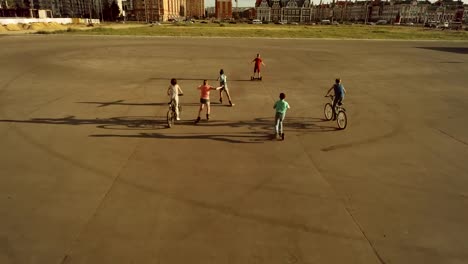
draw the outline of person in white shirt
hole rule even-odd
[[[168,88],[167,93],[170,97],[172,102],[172,100],[174,100],[175,106],[176,116],[176,120],[180,120],[179,105],[179,95],[182,95],[183,93],[183,92],[180,87],[177,83],[177,81],[174,77],[172,80],[171,78],[171,83]]]

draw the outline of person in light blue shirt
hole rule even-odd
[[[224,87],[220,90],[220,98],[219,100],[222,105],[223,101],[223,97],[222,95],[223,91],[225,92],[228,98],[230,106],[234,106],[234,105],[231,100],[231,98],[228,87],[227,82],[227,77],[225,74],[223,69],[220,70],[220,75],[218,78],[220,85],[220,86]]]
[[[283,93],[280,93],[279,100],[275,103],[273,107],[276,111],[275,118],[275,127],[276,137],[280,136],[284,141],[283,124],[283,120],[284,120],[287,109],[291,109],[288,103],[284,100],[287,96]]]

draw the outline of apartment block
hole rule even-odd
[[[215,5],[215,10],[216,18],[219,19],[231,19],[232,17],[232,0],[216,0]]]

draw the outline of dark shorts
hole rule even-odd
[[[337,105],[335,104],[341,105],[342,99],[343,101],[343,96],[341,95],[339,95],[335,97],[333,102],[333,106]]]
[[[203,104],[207,104],[211,101],[208,99],[207,99],[200,98],[200,103]]]
[[[260,67],[256,65],[255,64],[254,71],[255,72],[260,72]]]

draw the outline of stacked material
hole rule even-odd
[[[63,30],[67,29],[67,27],[61,24],[53,22],[49,23],[32,23],[30,27],[30,29],[35,30]]]
[[[45,23],[32,23],[30,27],[31,30],[45,30],[46,28],[44,24]]]
[[[23,29],[17,24],[8,24],[5,26],[8,31],[19,31]]]

